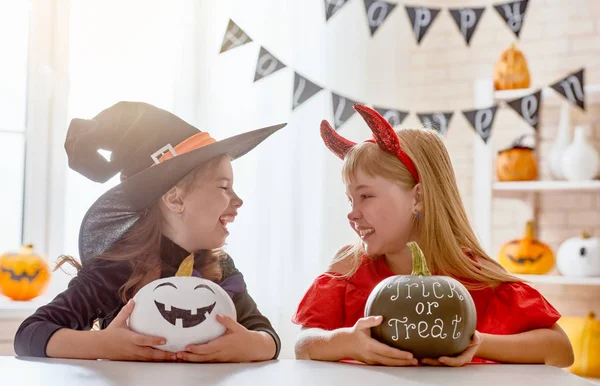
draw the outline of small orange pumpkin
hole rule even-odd
[[[550,247],[534,238],[534,229],[533,222],[529,221],[526,225],[526,231],[524,237],[519,240],[513,240],[504,244],[499,253],[499,262],[510,272],[516,274],[544,274],[551,270],[554,265],[555,260],[554,255]]]
[[[571,372],[582,377],[600,378],[600,320],[595,319],[595,314],[591,312],[585,317],[562,317],[558,322],[568,336],[573,348],[575,360],[572,366],[567,369]]]
[[[531,82],[527,62],[522,52],[516,49],[514,42],[510,48],[504,51],[501,55],[495,67],[494,76],[494,86],[495,90],[506,90],[524,88],[528,88]]]
[[[496,161],[496,168],[497,176],[500,181],[529,181],[537,179],[538,171],[537,162],[534,155],[533,148],[522,145],[522,142],[525,136],[520,136],[513,144],[510,148],[499,151]]]
[[[11,299],[23,301],[30,300],[42,294],[46,289],[50,280],[50,273],[48,265],[44,259],[33,253],[33,245],[26,245],[21,247],[20,253],[6,253],[0,257],[0,292]]]

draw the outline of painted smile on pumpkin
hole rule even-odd
[[[535,257],[525,257],[523,256],[516,258],[513,255],[507,254],[507,257],[512,261],[517,264],[524,264],[527,262],[532,263],[532,264],[540,260],[543,256],[542,254],[539,255]]]
[[[155,304],[162,317],[171,324],[177,327],[186,328],[194,327],[204,322],[214,309],[216,302],[208,306],[203,307],[190,310],[188,309],[183,309],[172,306],[168,306],[155,300]],[[210,291],[214,294],[214,291],[206,285],[200,284],[195,287],[194,290],[199,289],[206,289]],[[177,288],[173,283],[167,282],[157,286],[154,290],[164,286],[168,286],[177,289]]]
[[[11,280],[17,281],[21,281],[22,279],[26,279],[30,282],[32,282],[38,275],[40,271],[39,270],[34,273],[35,274],[30,275],[25,272],[24,272],[20,274],[16,274],[12,269],[2,268],[1,267],[2,272],[10,274],[11,278]]]

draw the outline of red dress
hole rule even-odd
[[[348,278],[333,277],[323,274],[317,277],[305,294],[291,322],[302,326],[330,330],[353,326],[359,318],[364,317],[364,311],[367,299],[374,287],[381,281],[393,275],[383,258],[375,259],[363,257],[359,268],[354,275]],[[504,283],[494,288],[489,287],[481,290],[469,291],[474,301],[477,313],[477,331],[490,334],[503,335],[515,334],[541,328],[550,328],[562,315],[535,289],[524,283]]]

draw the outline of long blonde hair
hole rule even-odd
[[[160,254],[162,239],[162,224],[164,220],[160,210],[159,200],[149,208],[141,219],[133,226],[114,244],[105,252],[94,258],[118,261],[129,261],[132,268],[132,273],[127,282],[123,284],[119,290],[119,295],[124,303],[145,285],[159,278],[161,274],[161,258]],[[227,254],[221,249],[203,251],[203,259],[197,259],[195,267],[205,279],[217,282],[221,280],[223,275],[222,262]],[[220,161],[222,157],[216,157],[195,169],[183,178],[176,186],[180,187],[184,194],[192,192],[203,179],[206,172],[213,166]],[[82,269],[82,265],[71,256],[61,255],[54,270],[59,269],[63,264],[67,263],[75,267],[78,271]]]
[[[496,261],[488,256],[480,245],[471,227],[462,202],[450,158],[442,139],[436,131],[428,129],[404,129],[397,132],[403,150],[412,160],[417,170],[421,187],[422,212],[420,218],[414,221],[414,226],[418,236],[419,244],[425,255],[427,263],[432,274],[454,277],[470,289],[482,288],[489,285],[494,286],[504,282],[520,282],[518,278],[511,275]],[[395,156],[381,149],[376,143],[364,142],[353,146],[344,157],[342,176],[344,183],[349,184],[359,168],[369,176],[380,176],[396,183],[407,189],[415,188],[416,181],[402,162]],[[348,248],[341,250],[334,258],[332,265],[350,258],[349,270],[341,273],[343,277],[352,276],[359,267],[365,252],[362,241]],[[374,259],[379,256],[367,256]]]

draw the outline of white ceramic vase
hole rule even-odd
[[[587,140],[586,129],[583,127],[576,127],[574,133],[574,138],[572,143],[565,149],[562,159],[562,170],[566,179],[572,181],[577,181],[592,180],[597,176],[600,169],[600,157],[594,146]]]
[[[571,142],[570,116],[570,112],[568,104],[563,104],[561,108],[559,125],[557,135],[554,141],[548,158],[550,173],[554,179],[563,180],[565,179],[562,168],[563,167],[562,160],[564,152]]]

